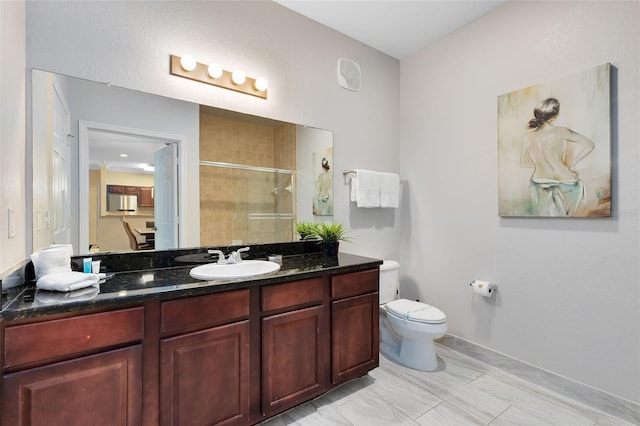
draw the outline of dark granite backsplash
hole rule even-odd
[[[118,253],[102,253],[72,257],[72,270],[77,271],[83,271],[83,259],[87,257],[101,261],[101,272],[113,272],[136,271],[189,265],[203,263],[209,263],[218,259],[209,255],[206,251],[214,249],[223,251],[226,256],[233,251],[247,246],[215,246],[170,250],[145,251]],[[250,251],[243,253],[243,259],[266,259],[269,254],[279,254],[286,256],[318,253],[322,251],[318,241],[299,241],[297,242],[262,244],[250,245]],[[30,261],[25,270],[25,282],[35,281],[33,266]]]

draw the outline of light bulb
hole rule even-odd
[[[233,72],[232,76],[232,80],[236,85],[240,85],[244,83],[246,80],[246,76],[244,72],[240,70],[237,70]]]
[[[186,71],[191,71],[195,69],[197,64],[193,56],[189,55],[186,55],[181,57],[180,62],[182,68]]]
[[[219,64],[210,64],[208,67],[208,73],[211,78],[215,79],[220,78],[223,74],[223,70]]]
[[[263,77],[260,77],[256,79],[254,85],[255,89],[259,91],[266,91],[268,87],[268,83],[267,79]]]

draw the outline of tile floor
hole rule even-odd
[[[472,425],[557,426],[627,426],[632,424],[606,414],[532,383],[526,381],[447,347],[437,344],[439,368],[434,372],[420,372],[393,363],[381,355],[379,367],[365,376],[345,384],[314,400],[310,401],[262,423],[267,426],[294,425],[330,426],[334,425],[381,426],[409,425],[436,426]]]

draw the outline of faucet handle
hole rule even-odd
[[[224,253],[220,250],[208,250],[207,252],[212,255],[217,254],[218,256],[218,263],[225,263],[225,258]]]
[[[241,253],[244,252],[249,251],[250,247],[245,247],[243,248],[242,248],[232,252],[229,256],[228,262],[231,263],[237,263],[242,261],[242,257]]]

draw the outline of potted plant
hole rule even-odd
[[[321,222],[316,231],[316,235],[322,239],[321,245],[323,249],[323,253],[328,257],[336,257],[338,252],[339,242],[341,241],[350,241],[350,238],[345,235],[349,232],[341,223],[327,223]]]
[[[320,224],[321,223],[315,222],[297,222],[295,227],[296,231],[299,235],[301,240],[307,240],[319,238],[316,232]]]

